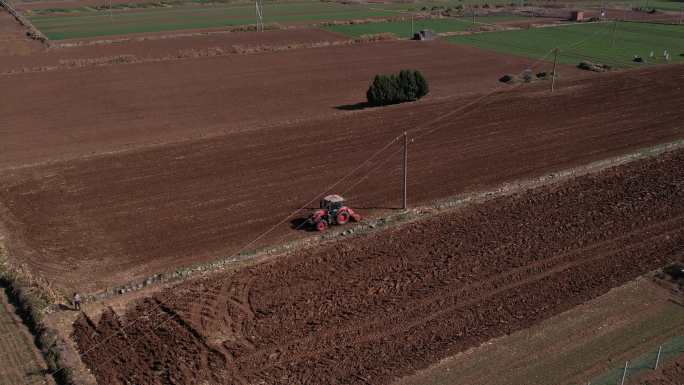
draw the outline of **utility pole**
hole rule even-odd
[[[627,372],[629,363],[629,361],[628,360],[625,364],[625,367],[623,373],[622,379],[620,385],[624,385],[624,384],[626,377]]]
[[[402,193],[402,209],[407,211],[407,166],[408,144],[407,134],[408,133],[404,132],[403,137],[403,170]]]
[[[411,14],[411,38],[413,38],[415,33],[414,28],[414,16],[415,15]]]
[[[472,24],[475,24],[475,8],[476,7],[472,6]]]
[[[559,52],[559,48],[555,48],[554,51],[554,60],[552,72],[551,92],[554,92],[555,86],[555,81],[557,74],[556,75],[557,68],[557,64]]]
[[[617,20],[618,19],[614,20],[612,32],[611,43],[611,48],[614,47],[615,39],[616,30],[617,26]]]
[[[656,361],[654,366],[654,370],[657,370],[658,368],[659,363],[662,350],[662,345],[660,345],[659,348],[657,355]]]
[[[260,0],[255,0],[256,16],[256,26],[257,32],[264,31],[263,14],[263,8],[261,4]]]

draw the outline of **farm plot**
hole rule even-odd
[[[552,95],[537,87],[522,88],[514,93],[502,92],[451,119],[425,123],[467,104],[472,98],[455,98],[342,115],[338,117],[228,134],[217,137],[31,167],[7,168],[0,178],[0,201],[5,207],[3,218],[10,230],[14,256],[62,288],[88,292],[113,286],[156,273],[231,255],[358,166],[373,153],[406,130],[415,135],[430,129],[432,133],[412,143],[409,188],[411,205],[487,188],[514,179],[534,176],[684,138],[681,123],[684,111],[669,106],[684,104],[684,95],[672,79],[683,75],[684,67],[671,66],[620,73],[563,84],[560,91]],[[400,196],[400,147],[395,143],[380,159],[365,165],[335,188],[363,214],[372,214],[374,209],[398,207]],[[255,248],[305,236],[285,222],[250,246]]]
[[[523,20],[527,18],[510,15],[497,15],[495,16],[483,16],[475,18],[478,24],[473,24],[472,19],[468,18],[421,19],[417,19],[412,22],[410,18],[406,20],[385,22],[359,24],[335,25],[326,27],[327,30],[343,34],[352,37],[359,37],[363,35],[385,33],[392,33],[401,38],[408,38],[412,37],[412,31],[416,32],[422,29],[430,29],[438,33],[464,31],[480,25],[483,23],[488,24],[520,20]]]
[[[5,57],[0,63],[0,75],[23,74],[34,72],[43,72],[65,70],[72,70],[85,67],[96,67],[135,63],[173,61],[210,57],[298,49],[340,44],[350,41],[343,36],[319,29],[307,28],[272,30],[259,33],[237,32],[190,33],[180,36],[161,36],[127,37],[109,40],[81,40],[76,44],[22,56],[17,55]]]
[[[98,68],[76,68],[61,71],[0,76],[0,88],[14,95],[0,105],[0,131],[4,134],[0,146],[0,169],[171,142],[196,139],[219,134],[249,130],[350,113],[344,109],[366,100],[365,93],[375,74],[394,72],[407,68],[420,69],[431,82],[431,98],[454,97],[489,91],[502,84],[498,82],[499,74],[520,72],[531,64],[531,60],[440,42],[421,43],[408,41],[400,41],[243,55],[234,55],[175,61],[116,65]],[[195,42],[170,39],[123,46],[85,47],[82,58],[92,49],[99,58],[107,53],[133,54],[137,57],[162,53],[167,49],[188,50]],[[283,33],[261,33],[248,45],[269,44],[281,40]],[[228,34],[222,43],[222,36],[214,39],[217,46],[241,39]],[[587,73],[569,68],[564,73],[566,77]],[[327,39],[331,33],[311,34]],[[302,35],[286,32],[292,39]]]
[[[461,209],[426,220],[300,252],[234,272],[183,284],[135,303],[122,317],[107,311],[97,324],[83,317],[75,323],[75,337],[85,361],[97,378],[115,385],[132,381],[142,384],[178,383],[365,384],[383,385],[455,353],[498,336],[518,330],[569,309],[645,273],[684,256],[684,150],[655,159],[644,160],[559,184]]]
[[[45,14],[33,15],[29,17],[32,23],[52,40],[84,38],[96,36],[119,35],[190,29],[198,29],[255,24],[255,14],[254,5],[241,5],[220,4],[211,6],[195,6],[163,8],[150,8],[130,10],[114,10],[111,19],[108,12],[83,9],[59,14]],[[267,3],[264,7],[265,23],[294,24],[301,24],[325,21],[359,19],[396,16],[396,13],[379,9],[369,9],[368,7],[311,1],[299,3]],[[41,13],[47,13],[44,9]]]
[[[528,57],[541,58],[554,48],[560,48],[559,62],[574,65],[584,60],[598,62],[615,67],[637,67],[645,64],[632,61],[635,55],[642,57],[646,64],[662,64],[667,62],[663,56],[664,49],[671,53],[670,62],[684,62],[684,26],[621,22],[619,23],[593,23],[513,31],[494,32],[450,37],[449,41],[460,44],[466,44],[485,49]],[[654,58],[649,58],[651,51],[654,51]]]
[[[4,287],[0,286],[0,385],[37,385],[50,384],[44,373],[46,366],[36,349],[29,333],[14,312],[14,308],[9,304]]]

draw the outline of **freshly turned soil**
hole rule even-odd
[[[230,273],[184,283],[137,302],[122,316],[108,311],[96,325],[83,315],[74,325],[74,336],[87,364],[102,384],[224,383],[239,384],[385,384],[446,357],[497,336],[518,330],[598,296],[644,273],[684,257],[684,150],[579,177],[565,182],[463,208],[430,219],[330,243]]]

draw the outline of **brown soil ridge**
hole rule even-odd
[[[148,62],[208,56],[213,51],[215,56],[241,52],[248,50],[263,52],[281,50],[285,47],[298,48],[314,46],[337,45],[351,40],[343,36],[319,29],[309,28],[265,31],[261,33],[224,31],[220,32],[186,33],[174,35],[113,38],[106,40],[82,41],[52,44],[50,49],[42,52],[35,52],[29,56],[21,56],[9,57],[0,64],[0,72],[5,75],[32,72],[52,71],[61,69],[85,67],[88,62],[97,61],[108,58],[127,57],[129,62]]]
[[[364,38],[331,41],[327,40],[304,43],[300,42],[292,42],[283,44],[233,45],[229,47],[223,47],[217,46],[205,48],[190,48],[180,49],[173,53],[168,53],[163,56],[149,56],[141,57],[131,54],[126,54],[102,57],[78,58],[66,58],[57,60],[59,64],[9,69],[0,73],[0,75],[12,75],[41,72],[68,70],[77,68],[98,67],[126,64],[153,63],[212,57],[219,57],[231,55],[239,55],[286,51],[298,49],[308,49],[338,46],[346,46],[379,41],[398,40],[393,35],[378,35]]]
[[[426,220],[302,251],[237,271],[186,283],[135,303],[122,318],[108,314],[97,326],[84,317],[74,324],[74,335],[87,365],[102,383],[118,385],[130,381],[142,384],[161,384],[168,378],[186,383],[283,384],[387,384],[439,360],[490,339],[526,327],[604,293],[644,273],[684,257],[684,151],[677,151],[527,192],[470,206]]]

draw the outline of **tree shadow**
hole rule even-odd
[[[372,105],[367,102],[360,102],[355,104],[339,105],[334,107],[335,109],[348,111],[361,110],[373,107]]]

